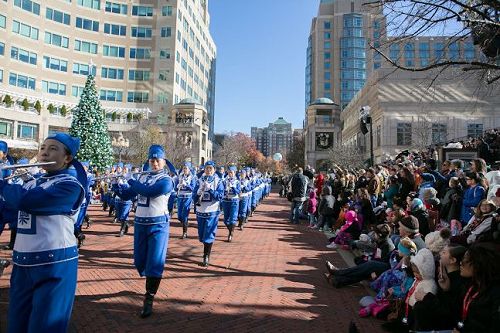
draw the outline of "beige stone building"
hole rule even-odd
[[[187,98],[193,99],[206,110],[206,118],[208,129],[208,140],[212,140],[214,115],[216,46],[209,32],[210,17],[208,11],[208,0],[130,1],[78,0],[68,1],[13,0],[0,2],[0,98],[4,99],[7,94],[15,101],[9,109],[3,102],[0,107],[0,137],[16,147],[31,147],[35,149],[40,141],[49,133],[56,130],[67,129],[71,121],[71,115],[60,116],[62,106],[69,110],[77,104],[87,76],[90,72],[95,75],[101,101],[106,112],[112,137],[118,137],[120,132],[132,130],[138,117],[151,119],[167,132],[174,105]],[[31,107],[39,100],[43,106],[40,115]],[[26,112],[18,104],[25,99],[31,104]],[[56,108],[49,113],[47,108],[50,103]]]
[[[327,98],[318,98],[306,109],[306,117],[304,125],[305,155],[305,163],[317,170],[322,170],[326,166],[325,162],[331,158],[331,154],[330,149],[341,142],[340,107],[331,100]]]
[[[431,85],[431,80],[435,78],[435,73],[426,72],[416,73],[405,71],[397,71],[393,73],[394,69],[381,69],[373,74],[365,86],[341,113],[342,128],[342,144],[360,148],[366,160],[370,157],[370,134],[363,135],[360,130],[360,109],[365,106],[369,106],[372,119],[374,156],[376,163],[383,161],[389,156],[393,156],[404,149],[417,149],[435,144],[442,144],[457,138],[476,137],[489,129],[500,127],[500,95],[473,76],[466,78],[458,75],[460,71],[450,70],[443,73]]]

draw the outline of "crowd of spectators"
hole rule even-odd
[[[331,232],[327,247],[334,250],[342,249],[354,252],[356,265],[346,269],[337,268],[327,260],[325,277],[332,286],[340,288],[366,280],[376,296],[369,295],[360,300],[360,317],[373,316],[388,320],[381,326],[390,332],[500,332],[500,153],[491,147],[498,143],[500,135],[493,135],[463,143],[477,150],[480,157],[467,162],[456,160],[438,162],[433,151],[400,153],[395,159],[364,170],[348,170],[337,168],[326,173],[315,173],[311,168],[298,168],[295,173],[281,180],[283,187],[282,194],[292,202],[290,222],[298,225],[302,216],[310,229]]]

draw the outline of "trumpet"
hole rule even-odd
[[[22,164],[5,165],[0,167],[0,170],[21,169],[22,169],[34,167],[44,166],[56,164],[56,162],[39,162],[41,163]]]

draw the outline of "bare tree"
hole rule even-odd
[[[255,160],[254,162],[256,152],[255,143],[249,136],[243,133],[232,133],[226,137],[217,151],[214,156],[214,160],[221,165],[227,165],[233,163],[237,164],[241,166],[246,165],[255,165]]]
[[[339,144],[328,150],[329,152],[331,163],[330,167],[336,168],[340,168],[344,170],[350,170],[364,167],[363,160],[364,162],[364,156],[358,147],[353,145]]]
[[[500,2],[496,0],[367,0],[366,5],[376,12],[384,13],[387,21],[386,27],[381,32],[381,38],[371,42],[370,46],[395,68],[410,71],[423,71],[436,70],[436,75],[452,66],[466,72],[478,72],[484,77],[484,81],[490,84],[500,79]],[[479,47],[484,56],[479,59],[450,57],[443,56],[430,62],[426,65],[420,67],[403,65],[386,53],[391,45],[403,43],[419,36],[448,36],[447,42],[448,46],[468,38],[472,39],[473,43]]]
[[[418,151],[422,151],[426,149],[431,145],[432,141],[431,139],[432,123],[429,119],[424,116],[419,116],[416,121],[411,122],[411,148],[412,148]]]
[[[285,157],[287,165],[291,170],[299,166],[303,167],[305,164],[305,139],[303,135],[293,137],[293,142],[291,150]]]

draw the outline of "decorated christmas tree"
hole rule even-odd
[[[100,171],[113,164],[113,152],[106,122],[105,121],[105,113],[101,106],[93,75],[88,75],[86,82],[85,87],[81,95],[78,106],[73,110],[73,118],[70,130],[70,135],[81,138],[81,145],[77,157],[81,161],[89,161],[91,165],[96,166]]]

